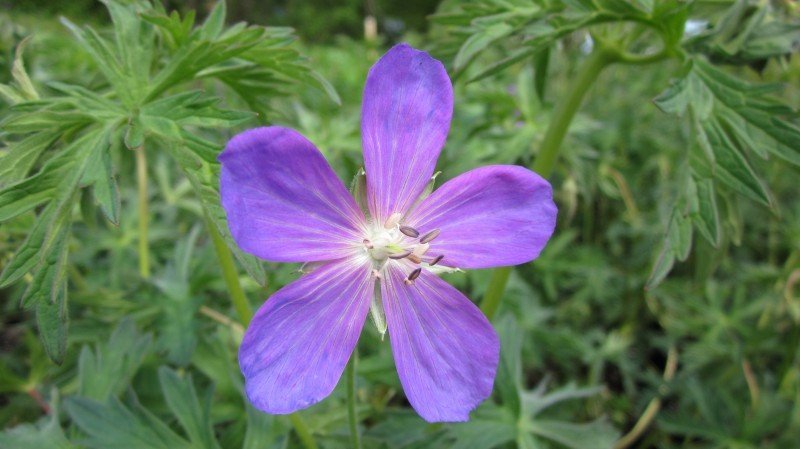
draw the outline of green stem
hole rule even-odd
[[[354,351],[348,364],[346,370],[347,403],[348,413],[348,420],[350,431],[352,447],[354,449],[361,449],[361,442],[358,427],[358,420],[356,407],[355,380],[357,357],[356,351]]]
[[[533,165],[532,169],[543,177],[549,177],[555,166],[559,150],[570,125],[586,94],[604,67],[616,61],[614,54],[598,45],[585,61],[567,93],[566,98],[557,106],[545,135],[541,143],[539,152]],[[493,271],[488,288],[481,304],[481,309],[491,321],[498,308],[512,269],[511,267],[499,267]]]
[[[539,153],[533,165],[532,169],[543,177],[549,177],[555,165],[560,147],[574,117],[581,105],[586,94],[604,68],[615,60],[608,50],[598,46],[586,59],[567,93],[566,98],[557,106],[545,135],[541,143]]]
[[[136,173],[138,193],[138,213],[139,217],[138,230],[139,271],[142,278],[146,279],[150,278],[149,248],[147,235],[148,235],[149,214],[148,193],[148,185],[147,162],[144,146],[141,146],[134,149],[136,165]]]
[[[494,316],[498,308],[507,282],[512,271],[512,267],[500,267],[493,270],[485,295],[480,307],[484,314],[491,320]]]
[[[232,253],[207,213],[205,217],[206,226],[211,237],[222,273],[231,299],[240,321],[245,328],[253,317],[252,309],[239,282],[238,274]],[[308,426],[299,414],[295,413],[288,416],[296,434],[306,449],[318,449],[316,442]]]
[[[240,284],[236,267],[233,256],[216,227],[206,213],[205,218],[206,226],[211,237],[220,267],[232,302],[242,325],[246,327],[252,318],[253,312]]]
[[[302,418],[297,412],[292,414],[288,415],[296,433],[306,449],[319,449],[312,435],[308,426]]]

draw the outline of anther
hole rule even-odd
[[[365,239],[364,238],[363,243],[367,249],[372,249],[373,247],[373,246],[369,239]]]
[[[401,253],[391,254],[388,257],[396,260],[405,258],[410,256],[413,253],[410,251],[405,251]]]
[[[373,269],[372,272],[372,276],[378,279],[382,278],[382,276],[380,272],[377,269]]]
[[[404,283],[407,285],[412,285],[416,279],[420,276],[422,270],[421,268],[417,268],[410,273],[406,279],[404,279]]]
[[[413,253],[412,253],[407,256],[408,260],[416,264],[420,264],[422,260],[419,256]]]
[[[435,239],[440,234],[440,230],[439,229],[435,229],[431,231],[430,231],[420,238],[420,243],[427,243]]]
[[[401,232],[407,236],[414,238],[420,237],[419,236],[419,231],[418,231],[412,227],[403,225],[399,227],[400,232]]]
[[[429,266],[433,266],[439,263],[444,257],[444,255],[442,254],[440,254],[431,261],[429,262]]]
[[[391,214],[384,224],[384,228],[387,229],[392,229],[398,224],[402,217],[402,214],[396,212]]]

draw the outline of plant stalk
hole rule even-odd
[[[545,135],[541,143],[539,152],[531,169],[545,178],[549,177],[555,166],[559,150],[571,123],[581,105],[586,94],[604,68],[616,60],[613,53],[598,45],[583,63],[565,98],[556,108]],[[481,308],[488,318],[492,319],[500,304],[512,267],[501,267],[494,269],[485,295],[481,304]]]
[[[205,214],[205,218],[206,226],[211,237],[220,267],[232,302],[242,325],[246,328],[253,316],[253,312],[240,284],[236,267],[233,256],[216,227],[207,214]]]
[[[136,165],[136,172],[138,196],[138,213],[139,217],[138,228],[138,235],[139,270],[142,278],[147,279],[150,277],[150,269],[148,235],[149,217],[149,210],[147,162],[145,150],[142,145],[134,149]]]
[[[352,449],[361,449],[361,442],[358,427],[358,420],[356,406],[356,392],[355,383],[357,359],[357,353],[354,349],[351,359],[346,368],[347,405],[348,411],[348,421],[350,430]]]

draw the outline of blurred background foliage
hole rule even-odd
[[[298,277],[297,266],[256,262],[230,246],[216,196],[216,154],[233,133],[268,122],[294,127],[319,146],[343,180],[350,180],[361,165],[359,122],[361,94],[368,67],[394,42],[405,40],[443,60],[455,82],[456,103],[451,133],[438,165],[442,181],[479,165],[494,163],[536,165],[565,101],[573,97],[587,63],[603,48],[612,56],[596,72],[550,171],[559,210],[558,230],[539,260],[512,270],[493,320],[503,344],[494,395],[463,424],[427,424],[414,413],[403,396],[388,346],[368,323],[358,349],[356,393],[361,443],[366,448],[793,448],[800,439],[800,206],[797,200],[800,88],[800,11],[792,1],[529,0],[425,1],[229,1],[226,9],[206,1],[179,2],[0,0],[0,234],[0,308],[0,448],[350,448],[344,380],[330,398],[292,418],[263,415],[247,405],[235,356],[246,316],[273,292]],[[475,271],[446,277],[476,302],[493,294],[493,272]],[[377,19],[376,36],[364,24],[369,14]]]

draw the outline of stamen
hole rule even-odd
[[[431,261],[429,262],[429,266],[433,266],[439,263],[444,257],[444,255],[442,254],[440,254]]]
[[[367,249],[373,249],[373,246],[369,239],[365,239],[364,238],[363,243]]]
[[[378,279],[381,279],[382,277],[381,273],[376,269],[373,269],[372,272],[372,276]]]
[[[412,271],[404,281],[405,285],[412,285],[414,282],[420,275],[422,271],[422,268],[416,268],[416,269]]]
[[[413,249],[413,254],[420,257],[424,255],[428,250],[430,246],[427,242],[422,244],[416,245]]]
[[[402,217],[402,214],[401,214],[397,212],[391,214],[384,224],[384,228],[387,229],[392,229],[398,224]]]
[[[413,253],[410,251],[405,251],[401,253],[391,254],[388,257],[396,260],[405,258],[410,256]]]
[[[410,237],[415,238],[419,237],[419,231],[418,231],[412,227],[408,226],[400,226],[399,228],[400,232]]]
[[[411,254],[407,256],[409,261],[410,261],[416,264],[420,264],[422,260],[419,256],[413,253],[411,253]]]
[[[440,230],[439,229],[435,229],[431,231],[430,231],[420,238],[420,243],[427,243],[435,239],[440,234]]]

